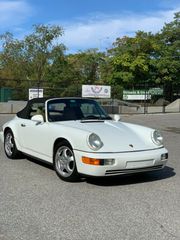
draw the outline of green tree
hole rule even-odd
[[[98,52],[97,49],[89,49],[89,50],[82,52],[76,53],[78,54],[69,55],[68,58],[70,63],[73,67],[74,70],[78,76],[79,80],[79,83],[84,84],[100,84],[102,79],[101,78],[101,70],[100,72],[101,65],[104,60],[104,53]]]
[[[128,87],[128,86],[133,87],[138,84],[143,83],[149,79],[149,73],[152,68],[151,64],[151,60],[153,57],[156,46],[154,36],[150,33],[146,33],[141,31],[137,32],[135,37],[128,37],[118,38],[114,44],[114,48],[109,51],[109,53],[112,57],[111,58],[111,63],[113,67],[112,75],[110,80],[112,84],[116,84]]]
[[[33,28],[33,32],[27,36],[22,40],[14,39],[12,33],[6,33],[0,36],[1,41],[2,45],[2,50],[0,56],[1,76],[13,79],[17,79],[16,85],[22,88],[30,86],[33,84],[32,80],[36,80],[36,84],[40,84],[41,81],[44,80],[45,76],[49,70],[49,66],[53,64],[56,59],[64,54],[65,46],[61,44],[55,42],[63,33],[62,28],[58,26],[34,25]]]
[[[156,65],[157,71],[156,78],[156,82],[164,84],[165,92],[165,96],[168,100],[172,100],[173,98],[173,86],[180,86],[180,12],[179,12],[175,14],[174,19],[173,21],[169,23],[164,26],[160,33],[157,34],[157,37],[159,46],[158,53],[158,57],[156,60]]]
[[[101,66],[104,60],[104,53],[100,53],[95,49],[89,49],[89,50],[82,52],[67,55],[64,62],[58,60],[55,64],[53,64],[51,69],[55,74],[53,75],[59,76],[62,88],[61,96],[81,96],[81,92],[82,84],[102,84],[101,71]],[[65,67],[62,67],[62,63],[63,65]],[[50,74],[52,76],[51,71]]]
[[[14,39],[12,34],[8,32],[4,33],[6,34],[0,35],[1,44],[2,48],[0,55],[0,70],[1,78],[5,78],[9,79],[13,78],[17,79],[21,76],[25,76],[23,74],[24,70],[22,65],[23,65],[24,60],[22,55],[23,43],[20,41]]]
[[[78,82],[79,84],[79,75],[76,71],[68,56],[64,55],[60,55],[62,56],[58,56],[54,59],[53,63],[49,65],[45,78],[50,84],[52,93],[49,95],[55,94],[55,95],[64,97],[65,96],[75,96],[79,95]]]
[[[63,30],[61,27],[57,26],[34,25],[34,31],[31,35],[26,36],[23,42],[24,47],[23,52],[24,50],[24,58],[27,63],[27,67],[26,71],[28,76],[28,78],[38,80],[43,80],[49,65],[53,63],[53,61],[57,59],[57,57],[62,56],[65,49],[65,45],[59,43],[55,44],[53,43],[63,34]]]

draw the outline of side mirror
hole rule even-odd
[[[36,125],[38,125],[44,122],[43,116],[39,114],[37,115],[32,116],[31,120],[36,122]]]
[[[113,118],[115,119],[113,120],[117,122],[121,120],[121,116],[119,114],[115,114]]]

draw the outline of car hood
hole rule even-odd
[[[72,129],[73,132],[79,130],[87,132],[87,138],[90,133],[96,133],[101,139],[103,143],[103,147],[98,152],[113,152],[132,151],[136,151],[153,149],[159,147],[154,144],[151,137],[153,129],[148,128],[141,126],[127,123],[111,121],[70,121],[58,123]],[[84,141],[86,146],[87,146],[86,140]],[[81,136],[79,133],[79,139]],[[85,150],[84,148],[80,150]]]

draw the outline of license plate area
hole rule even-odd
[[[150,160],[135,161],[127,161],[126,164],[126,168],[128,169],[141,168],[154,166],[154,160],[152,159],[148,159]]]

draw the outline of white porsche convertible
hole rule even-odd
[[[159,131],[141,126],[122,122],[116,120],[112,120],[105,112],[96,101],[88,99],[76,98],[53,98],[49,99],[41,98],[29,100],[26,107],[22,110],[10,121],[3,125],[3,130],[0,134],[1,138],[4,143],[4,149],[7,157],[12,159],[17,158],[22,153],[47,162],[54,165],[54,168],[59,177],[64,180],[75,181],[79,175],[96,176],[107,176],[159,170],[165,166],[168,158],[168,152],[163,145],[163,139]]]

